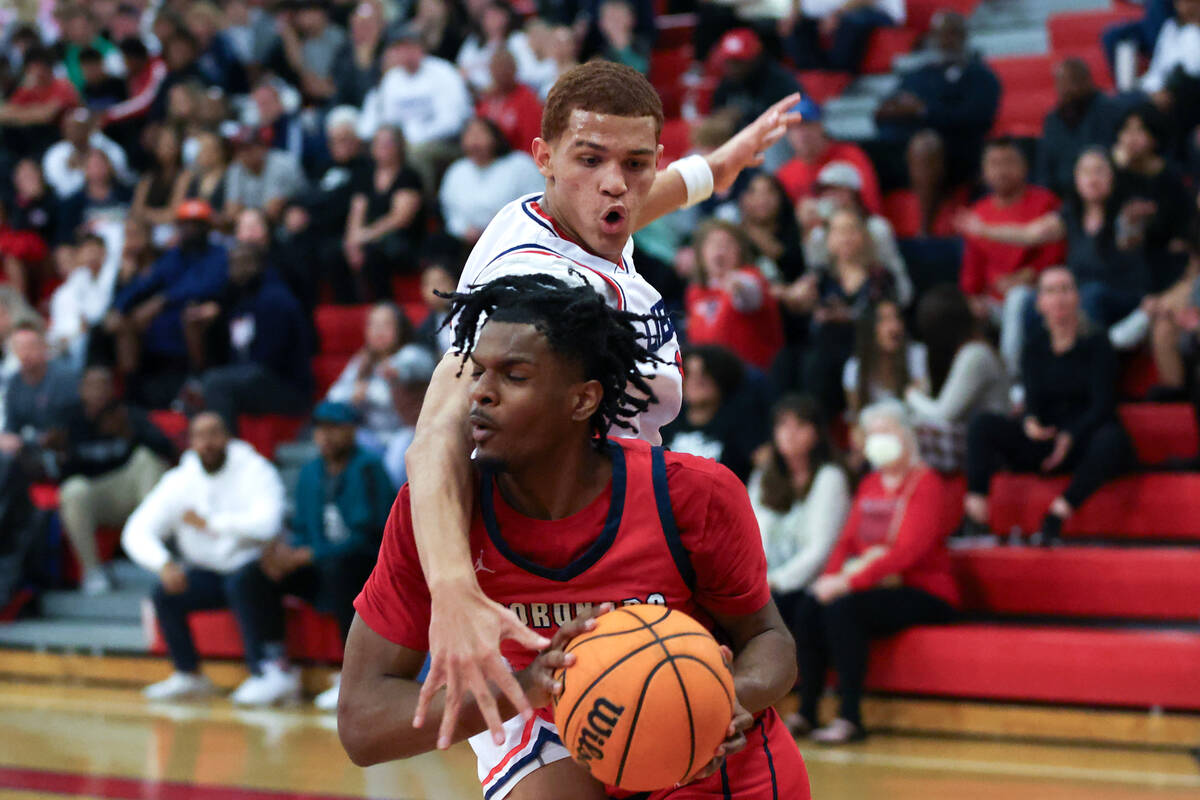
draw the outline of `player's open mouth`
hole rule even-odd
[[[605,233],[615,233],[619,232],[623,229],[626,218],[626,211],[622,208],[617,207],[608,210],[601,218],[602,228]]]
[[[478,412],[470,412],[468,419],[471,429],[472,440],[477,444],[484,442],[495,433],[495,428],[494,423],[490,418],[483,414]]]

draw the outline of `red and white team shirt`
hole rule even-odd
[[[634,246],[632,238],[626,243],[620,262],[614,263],[592,254],[566,236],[541,206],[543,195],[534,194],[513,201],[500,210],[486,228],[467,259],[458,286],[460,293],[505,275],[547,273],[569,280],[572,273],[582,276],[615,308],[654,318],[640,329],[645,347],[665,362],[647,368],[653,375],[657,402],[630,422],[637,430],[614,429],[613,434],[619,436],[635,436],[656,445],[661,441],[660,430],[678,415],[682,400],[682,379],[680,352],[674,326],[659,292],[635,270],[632,259]]]
[[[582,510],[560,521],[528,519],[508,506],[487,474],[481,478],[469,539],[479,585],[488,597],[509,607],[528,626],[548,637],[583,609],[606,602],[660,604],[689,613],[721,635],[706,611],[738,617],[760,610],[770,598],[760,534],[746,490],[731,471],[709,459],[662,451],[639,440],[609,440],[614,472],[610,486]],[[431,602],[415,545],[407,485],[400,492],[387,523],[377,565],[354,606],[371,630],[397,645],[421,652],[427,651]],[[716,775],[678,790],[651,793],[649,800],[695,800],[737,797],[743,800],[803,800],[808,797],[807,777],[798,750],[773,709],[761,713],[747,735],[749,744]],[[497,747],[487,731],[471,739],[486,800],[502,799],[526,775],[541,766],[569,756],[558,735],[550,709],[539,709],[529,722],[516,717],[505,723],[506,742]],[[536,654],[505,641],[502,651],[515,670],[527,666]]]

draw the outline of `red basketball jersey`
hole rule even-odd
[[[564,566],[550,569],[519,554],[520,530],[505,529],[496,515],[497,493],[490,475],[482,476],[479,507],[470,534],[471,552],[480,556],[476,563],[479,584],[488,597],[507,606],[526,624],[549,639],[558,627],[592,606],[611,601],[616,606],[641,603],[661,604],[684,612],[711,626],[711,620],[696,605],[693,595],[694,571],[679,535],[668,494],[665,460],[662,450],[633,439],[609,441],[613,473],[608,512],[599,538]],[[515,669],[523,669],[534,655],[508,643],[504,653]]]

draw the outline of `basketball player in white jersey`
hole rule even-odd
[[[742,169],[761,163],[761,154],[779,139],[797,116],[788,112],[800,95],[788,96],[710,155],[685,158],[658,172],[663,109],[657,93],[640,72],[610,62],[592,61],[564,72],[550,92],[543,112],[542,135],[532,143],[532,155],[546,181],[545,193],[516,200],[501,210],[479,239],[465,266],[459,291],[510,273],[581,273],[612,304],[659,320],[645,330],[646,346],[664,361],[650,381],[658,402],[636,420],[639,436],[657,445],[660,428],[677,415],[682,398],[677,339],[658,292],[637,274],[632,263],[632,232],[664,215],[730,187]],[[526,718],[533,711],[499,651],[499,642],[510,639],[538,651],[550,642],[522,624],[512,611],[486,598],[476,581],[467,536],[474,501],[467,422],[470,378],[453,352],[444,357],[430,384],[407,460],[414,535],[432,601],[430,636],[431,665],[413,721],[422,726],[429,703],[442,686],[447,686],[438,747],[448,747],[464,697],[469,694],[478,705],[498,747],[508,739],[491,687],[500,690]]]

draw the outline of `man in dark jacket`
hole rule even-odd
[[[955,12],[941,12],[934,17],[932,29],[933,55],[929,63],[903,76],[898,91],[883,101],[875,112],[881,140],[900,149],[906,148],[909,139],[920,129],[932,128],[941,134],[947,145],[950,176],[953,182],[961,182],[967,179],[978,164],[983,142],[993,125],[999,104],[1001,89],[998,79],[986,64],[967,50],[967,34],[965,18]]]
[[[112,373],[105,367],[92,367],[85,371],[79,385],[79,402],[66,417],[61,452],[63,482],[60,489],[60,514],[65,532],[72,544],[83,571],[82,589],[90,596],[111,589],[111,582],[100,562],[95,536],[98,525],[120,528],[166,471],[175,454],[171,443],[142,410],[127,405],[116,395]]]
[[[199,392],[206,407],[220,414],[234,431],[239,413],[299,414],[307,410],[313,391],[310,361],[312,353],[310,327],[300,303],[274,271],[264,269],[265,251],[259,246],[243,244],[234,248],[230,258],[228,291],[217,300],[190,307],[184,315],[193,365],[207,368],[199,374]],[[213,366],[215,348],[210,346],[210,328],[221,340],[228,353],[228,364]]]
[[[318,405],[313,415],[315,440],[320,456],[302,467],[297,487],[292,543],[276,542],[263,554],[255,583],[266,599],[273,594],[295,594],[315,603],[317,607],[336,616],[344,643],[355,614],[353,602],[373,569],[382,534],[396,491],[378,458],[356,446],[357,413],[350,405],[326,401]],[[264,612],[260,630],[267,641],[282,640],[284,624],[278,601],[255,604]],[[316,698],[318,708],[336,710],[339,682],[336,678],[333,687]]]
[[[1045,118],[1042,138],[1039,143],[1036,174],[1038,183],[1062,197],[1074,190],[1074,164],[1081,152],[1091,146],[1109,147],[1114,143],[1119,110],[1118,102],[1097,90],[1088,64],[1080,58],[1070,57],[1058,64],[1055,70],[1055,84],[1059,103]]]
[[[189,200],[181,204],[177,212],[181,244],[165,253],[144,276],[134,279],[115,296],[113,306],[118,315],[116,323],[119,363],[134,379],[138,398],[144,406],[163,407],[175,396],[186,375],[183,365],[188,353],[184,334],[183,313],[188,306],[214,299],[224,291],[228,278],[228,255],[223,247],[210,241],[212,209],[204,200]]]
[[[795,77],[764,51],[759,37],[750,28],[736,28],[723,35],[717,47],[718,54],[723,63],[723,76],[715,91],[712,104],[714,112],[735,111],[739,127],[750,124],[776,102],[802,89]]]

